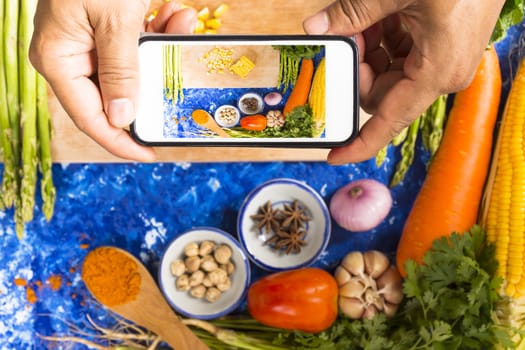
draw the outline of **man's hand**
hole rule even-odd
[[[36,69],[46,78],[58,99],[77,127],[114,155],[127,159],[141,161],[152,161],[156,157],[153,149],[136,144],[124,128],[134,120],[139,86],[138,51],[138,40],[140,32],[144,30],[146,25],[149,31],[180,33],[192,33],[196,19],[195,11],[191,9],[181,10],[176,2],[166,3],[152,22],[145,24],[144,20],[150,4],[147,0],[126,1],[88,0],[39,0],[35,18],[35,28],[30,51],[30,58]]]
[[[339,0],[304,22],[304,30],[310,34],[323,34],[356,35],[360,53],[359,78],[361,105],[372,116],[361,129],[358,137],[349,145],[332,150],[327,158],[330,163],[337,164],[362,161],[373,157],[394,137],[425,111],[438,96],[460,90],[469,84],[486,47],[504,1],[455,0],[449,1],[421,0]]]

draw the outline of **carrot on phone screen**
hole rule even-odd
[[[307,102],[314,72],[314,65],[312,59],[303,59],[297,80],[288,99],[284,106],[283,115],[285,116],[296,107],[305,105]]]

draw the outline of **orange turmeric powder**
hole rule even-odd
[[[141,283],[141,278],[138,269],[137,263],[124,253],[118,250],[107,247],[101,247],[90,251],[84,261],[82,269],[82,279],[91,292],[98,301],[107,306],[115,306],[127,303],[133,301],[137,297]]]

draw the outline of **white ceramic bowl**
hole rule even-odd
[[[251,115],[259,113],[263,110],[264,104],[263,98],[258,94],[254,93],[245,93],[245,94],[241,96],[238,102],[238,106],[240,111],[245,114],[247,115]],[[255,109],[251,110],[247,110],[242,101],[249,98],[254,98],[257,104]]]
[[[223,105],[219,107],[218,107],[214,113],[214,117],[217,123],[218,124],[223,127],[232,127],[238,124],[240,119],[240,113],[237,107],[236,107],[232,105]],[[232,118],[227,120],[225,118],[221,117],[221,113],[227,109],[229,109],[234,113]]]
[[[201,319],[212,319],[224,316],[232,312],[239,306],[243,299],[250,283],[250,270],[249,261],[242,250],[238,242],[232,235],[219,229],[210,227],[198,227],[184,233],[176,238],[168,245],[161,258],[158,274],[159,284],[161,289],[169,304],[179,313],[187,317]],[[232,261],[236,269],[231,276],[232,285],[231,288],[223,293],[218,300],[212,303],[204,299],[198,299],[191,296],[188,291],[178,291],[175,286],[176,278],[172,274],[170,270],[170,265],[172,261],[184,257],[184,248],[188,243],[195,242],[199,243],[205,240],[213,241],[218,244],[224,243],[230,246],[232,250]]]
[[[331,232],[331,222],[328,209],[324,200],[315,190],[306,184],[297,180],[285,178],[279,178],[265,182],[250,192],[241,205],[238,216],[237,225],[238,236],[242,247],[252,262],[265,270],[274,271],[280,271],[308,266],[313,264],[329,243]],[[283,250],[277,250],[265,243],[273,234],[257,228],[251,216],[257,213],[260,207],[270,200],[274,209],[281,208],[284,203],[291,204],[294,200],[298,200],[301,206],[306,208],[311,220],[307,222],[306,227],[305,244],[299,253],[286,254]]]

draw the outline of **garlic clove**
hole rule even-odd
[[[349,281],[352,277],[352,276],[348,270],[341,266],[338,266],[334,272],[334,276],[336,280],[339,287],[343,285]]]
[[[362,252],[355,251],[347,254],[342,260],[341,265],[352,274],[355,276],[360,276],[364,274],[365,270],[365,263]]]
[[[365,293],[365,288],[361,282],[356,278],[350,278],[352,279],[348,280],[345,284],[340,287],[339,292],[342,297],[355,298],[362,300],[362,297]]]
[[[371,278],[376,279],[380,276],[387,270],[390,265],[388,258],[382,253],[375,250],[371,250],[364,253],[363,256],[365,271]]]
[[[359,299],[351,298],[339,297],[339,306],[341,310],[344,314],[350,318],[355,319],[360,319],[363,315],[365,311],[365,307],[363,303]]]
[[[367,319],[372,319],[378,312],[377,308],[373,305],[369,305],[365,310],[362,316],[362,318]]]
[[[395,315],[397,311],[398,307],[398,304],[385,303],[384,308],[384,313],[387,317],[391,317]]]
[[[402,279],[396,267],[392,265],[390,268],[377,279],[377,284],[379,291],[387,302],[394,304],[400,304],[403,298]]]

